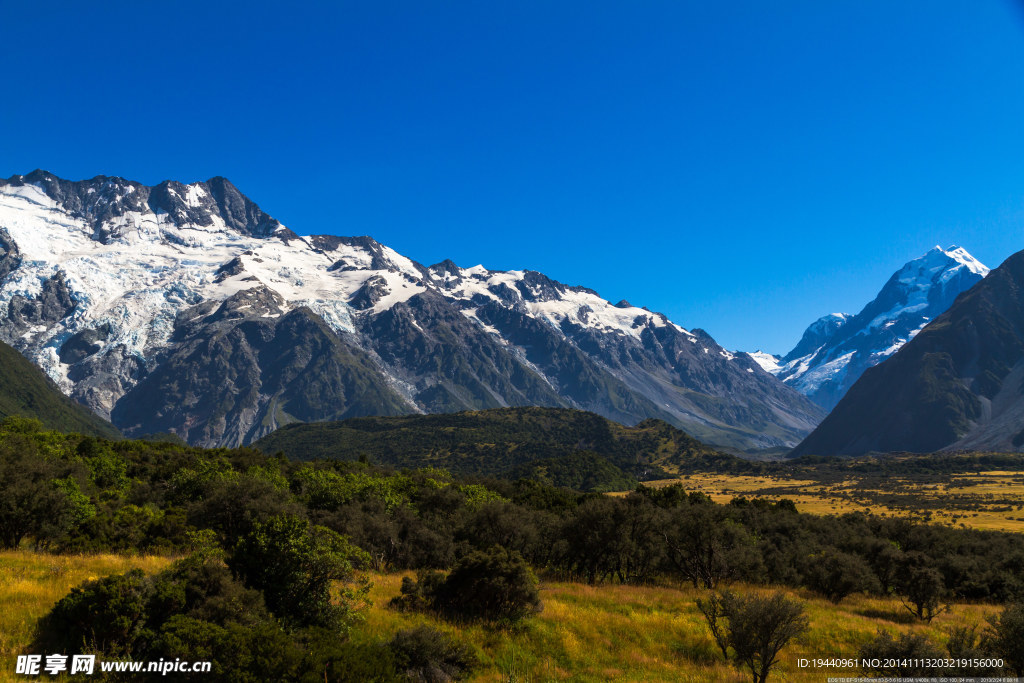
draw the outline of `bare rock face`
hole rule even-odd
[[[288,422],[532,405],[587,409],[628,425],[650,418],[663,419],[709,442],[735,451],[794,445],[816,425],[823,412],[744,355],[732,355],[701,330],[686,330],[661,315],[622,301],[614,306],[592,290],[559,283],[538,272],[463,268],[448,260],[427,268],[368,238],[330,235],[300,237],[263,212],[224,178],[189,184],[167,181],[151,187],[111,176],[72,182],[40,171],[0,181],[0,336],[43,369],[65,393],[111,420],[129,435],[173,431],[193,443],[207,446],[245,444]]]

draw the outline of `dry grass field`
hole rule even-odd
[[[479,626],[464,627],[444,624],[423,615],[398,613],[385,608],[387,600],[398,593],[401,575],[374,576],[375,607],[367,614],[366,631],[381,637],[424,622],[473,643],[484,664],[473,681],[718,681],[731,682],[750,681],[749,674],[725,664],[696,606],[695,599],[706,595],[706,591],[685,587],[590,586],[576,583],[542,582],[543,612],[514,633],[494,632]],[[985,605],[957,605],[928,624],[913,622],[898,600],[852,596],[837,606],[808,592],[781,588],[784,593],[805,603],[812,628],[802,639],[784,650],[774,681],[823,681],[826,672],[798,668],[797,658],[854,656],[859,646],[883,628],[893,633],[913,631],[944,645],[951,626],[980,623],[998,608]],[[737,585],[730,587],[741,592],[769,592],[765,588]]]
[[[909,477],[886,478],[849,476],[842,482],[825,482],[812,479],[765,475],[749,476],[730,474],[692,474],[673,479],[645,482],[645,486],[658,487],[681,483],[687,490],[704,492],[720,504],[738,496],[757,497],[773,500],[787,498],[794,501],[799,511],[814,514],[838,514],[861,511],[882,515],[904,516],[918,520],[972,528],[1024,532],[1024,472],[990,471],[950,475],[946,477]]]
[[[389,600],[398,594],[402,574],[373,574],[372,606],[367,610],[360,637],[390,638],[396,631],[426,622],[471,644],[482,662],[474,681],[746,681],[748,676],[723,662],[694,603],[705,592],[687,587],[592,586],[554,581],[542,581],[543,612],[511,633],[479,626],[452,625],[424,615],[400,613],[386,607]],[[57,556],[22,551],[0,553],[0,681],[24,680],[14,676],[14,657],[30,643],[33,623],[74,585],[89,578],[139,567],[148,572],[159,570],[172,560],[163,557]],[[852,596],[837,607],[807,592],[787,590],[783,592],[805,603],[812,628],[804,638],[783,651],[776,681],[822,681],[824,672],[798,669],[797,657],[854,655],[859,645],[880,630],[921,632],[941,645],[952,625],[980,623],[998,608],[992,606],[958,605],[929,624],[911,622],[897,600]],[[744,592],[767,589],[738,585],[731,588]]]

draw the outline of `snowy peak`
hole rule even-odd
[[[938,314],[947,310],[958,294],[967,289],[988,274],[989,269],[976,260],[963,248],[951,247],[947,250],[937,246],[922,256],[909,262],[893,275],[877,296],[858,316],[858,321],[870,328],[881,328],[894,325],[896,320],[913,318],[915,323],[911,329],[917,330]]]
[[[626,424],[653,417],[667,420],[712,443],[741,450],[796,444],[823,416],[813,404],[766,373],[746,355],[727,352],[702,330],[687,331],[662,314],[622,301],[614,305],[586,287],[567,285],[532,270],[496,271],[478,265],[464,269],[448,259],[427,268],[367,236],[297,235],[268,215],[223,177],[187,184],[167,180],[152,187],[107,175],[74,183],[37,171],[0,181],[0,336],[41,367],[67,394],[123,426],[127,435],[171,430],[204,445],[237,445],[294,420],[334,419],[340,415],[454,411],[516,405],[557,405],[590,410]]]
[[[870,373],[865,373],[825,421],[794,451],[794,455],[860,455],[870,451],[932,453],[940,450],[1002,452],[1021,451],[1024,446],[1021,418],[1024,413],[1021,380],[1024,375],[1024,299],[1019,295],[1024,287],[1024,251],[1011,256],[967,292],[958,297],[940,319],[927,326],[892,357]]]
[[[889,278],[876,297],[855,316],[837,313],[822,317],[809,326],[798,344],[784,357],[775,375],[826,409],[831,409],[866,369],[885,360],[915,336],[926,324],[949,308],[958,295],[970,288],[989,273],[989,269],[961,247],[953,246],[946,249],[936,246],[920,257],[907,262]]]
[[[430,281],[465,307],[492,304],[521,311],[558,329],[589,329],[609,334],[640,338],[644,329],[670,326],[683,335],[695,339],[693,334],[672,322],[663,314],[632,306],[623,300],[614,305],[599,296],[594,290],[585,287],[565,285],[533,270],[509,271],[491,271],[480,265],[469,268],[461,268],[451,261],[447,260],[428,268]]]
[[[938,257],[940,254],[949,260],[954,261],[962,266],[972,273],[984,278],[991,270],[975,258],[962,247],[954,245],[944,249],[937,245],[921,259],[927,259],[930,257]]]
[[[151,187],[118,177],[97,176],[91,179],[77,182],[64,180],[46,171],[37,170],[27,175],[16,175],[0,182],[0,188],[38,188],[51,200],[73,217],[81,219],[94,229],[94,240],[105,242],[123,238],[143,215],[152,214],[175,225],[218,230],[227,229],[243,235],[265,237],[277,234],[282,237],[296,237],[246,197],[228,180],[220,176],[187,185],[169,179]]]
[[[832,313],[818,319],[807,328],[798,344],[785,356],[781,359],[782,363],[788,363],[795,359],[803,357],[819,349],[835,336],[838,332],[854,315],[846,313]]]

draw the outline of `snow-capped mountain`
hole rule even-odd
[[[827,410],[831,410],[867,368],[878,364],[893,354],[933,319],[948,309],[959,294],[970,288],[988,274],[989,269],[962,248],[953,246],[946,249],[936,246],[922,256],[907,263],[891,277],[876,297],[859,314],[835,313],[822,317],[809,326],[798,344],[781,359],[774,374]]]
[[[860,455],[874,451],[931,453],[939,450],[1004,452],[1024,450],[1024,295],[1024,251],[1012,255],[963,295],[890,358],[867,371],[812,434],[793,451],[792,455]]]
[[[196,445],[245,444],[288,422],[336,419],[355,415],[436,412],[523,405],[546,405],[588,409],[625,424],[651,417],[665,419],[710,442],[739,450],[795,444],[822,418],[822,412],[744,355],[729,354],[702,330],[686,330],[661,315],[623,302],[613,305],[587,288],[566,286],[534,271],[491,271],[481,266],[462,268],[448,261],[427,268],[366,237],[299,236],[266,214],[222,177],[186,185],[168,180],[154,187],[107,176],[73,183],[40,171],[0,181],[0,336],[35,362],[69,395],[116,423],[127,435],[174,431]]]

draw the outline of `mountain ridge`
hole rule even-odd
[[[328,419],[375,412],[394,414],[538,405],[592,410],[624,423],[663,418],[703,439],[738,451],[794,445],[821,419],[822,411],[744,357],[727,352],[702,330],[686,330],[661,314],[600,298],[591,288],[561,284],[534,270],[492,271],[480,266],[461,268],[450,260],[426,267],[365,236],[299,235],[266,214],[224,178],[184,185],[170,180],[151,187],[107,175],[73,183],[39,171],[0,182],[0,335],[41,366],[67,395],[120,423],[128,434],[174,432],[202,446],[245,444],[290,421]],[[292,343],[303,352],[281,362],[282,319],[304,330]],[[344,389],[351,383],[375,395],[373,409]],[[330,370],[316,364],[313,349],[332,349]]]

